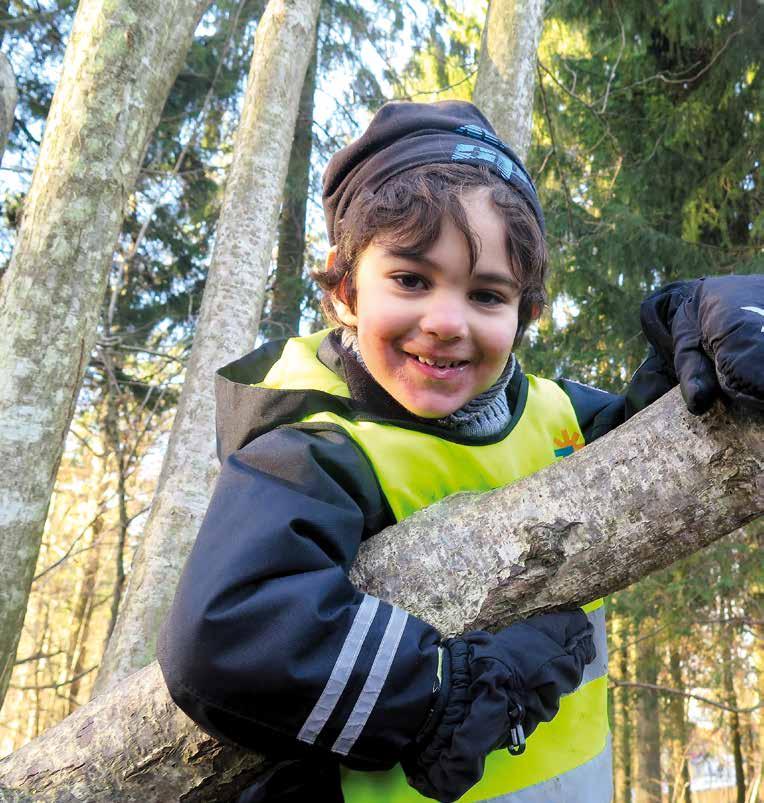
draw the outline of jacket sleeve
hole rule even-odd
[[[580,428],[586,443],[590,443],[625,421],[625,397],[620,395],[608,392],[567,379],[558,379],[557,384],[564,390],[571,402]]]
[[[567,394],[573,406],[582,433],[587,445],[621,424],[668,392],[677,384],[676,379],[666,368],[663,361],[651,346],[647,356],[635,373],[623,394],[611,393],[567,379],[558,379],[557,383]]]
[[[428,624],[391,605],[354,588],[347,575],[361,541],[391,521],[374,473],[363,454],[344,433],[330,430],[312,431],[286,426],[263,435],[225,459],[218,483],[159,639],[158,658],[171,696],[182,710],[209,733],[251,749],[294,755],[321,750],[358,769],[391,768],[422,727],[430,709],[437,672],[439,633]]]

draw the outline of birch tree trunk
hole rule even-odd
[[[94,689],[95,695],[154,660],[158,630],[169,608],[182,569],[207,507],[218,471],[215,443],[213,378],[215,369],[251,348],[256,338],[300,95],[312,49],[304,44],[313,41],[320,0],[270,0],[257,28],[247,89],[197,329],[177,412],[143,540],[135,558],[124,599]]]
[[[308,199],[310,192],[310,170],[314,100],[317,72],[317,42],[314,40],[312,57],[305,76],[299,102],[297,125],[291,149],[278,228],[278,253],[271,297],[267,335],[271,338],[291,337],[298,334],[301,314],[301,305],[305,292],[303,274],[306,238],[306,215]]]
[[[15,77],[8,59],[4,54],[0,52],[0,163],[1,165],[8,136],[13,124],[15,109],[17,101],[17,93]]]
[[[701,419],[688,415],[676,390],[611,434],[565,460],[513,485],[489,493],[456,495],[412,516],[366,542],[350,576],[357,585],[424,618],[446,634],[481,626],[494,630],[518,618],[563,605],[580,604],[616,590],[699,549],[764,512],[764,419],[723,411],[720,405]],[[263,756],[245,753],[205,735],[171,703],[156,663],[130,677],[0,763],[0,799],[7,801],[168,802],[181,799],[186,803],[229,799],[248,786],[267,765]]]
[[[533,102],[536,74],[536,54],[543,26],[544,0],[491,0],[483,30],[476,85],[472,100],[488,117],[500,137],[514,149],[524,162],[531,144]]]
[[[194,29],[209,0],[80,0],[67,48],[61,78],[55,93],[11,261],[0,285],[0,490],[0,702],[2,702],[13,663],[53,483],[84,371],[96,338],[96,327],[107,276],[126,201],[133,187],[150,136],[192,40]]]

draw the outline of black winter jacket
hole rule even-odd
[[[365,595],[352,586],[347,576],[361,542],[395,522],[368,460],[348,435],[331,427],[293,423],[312,412],[332,410],[348,417],[361,416],[430,431],[434,428],[398,406],[330,336],[320,347],[318,357],[348,383],[353,399],[344,399],[316,391],[280,392],[253,388],[282,353],[283,343],[270,343],[221,370],[216,378],[218,443],[222,472],[158,644],[158,656],[171,696],[185,712],[211,734],[283,760],[276,770],[241,797],[241,801],[306,799],[300,785],[308,780],[312,800],[318,784],[326,784],[321,800],[341,800],[336,762],[358,769],[390,769],[419,732],[432,705],[440,634],[427,623],[407,614],[386,681],[366,723],[347,751],[347,741],[338,741],[392,619],[393,606]],[[559,383],[571,400],[587,443],[623,421],[627,405],[625,398],[562,379]],[[358,656],[318,736],[312,740],[308,722],[337,665],[340,653],[361,617],[366,629],[359,631]],[[513,417],[520,416],[525,377],[518,367],[506,391]],[[455,438],[454,434],[441,429],[440,437]]]

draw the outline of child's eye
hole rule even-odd
[[[405,289],[410,290],[422,289],[425,285],[423,280],[418,276],[414,274],[402,274],[393,277],[398,284]]]
[[[487,305],[496,305],[504,303],[504,298],[500,294],[490,291],[476,291],[471,294],[472,297],[477,303]]]

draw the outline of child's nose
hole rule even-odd
[[[445,341],[466,338],[468,331],[467,322],[465,312],[461,305],[448,300],[443,300],[431,303],[420,321],[420,327],[424,333]]]

